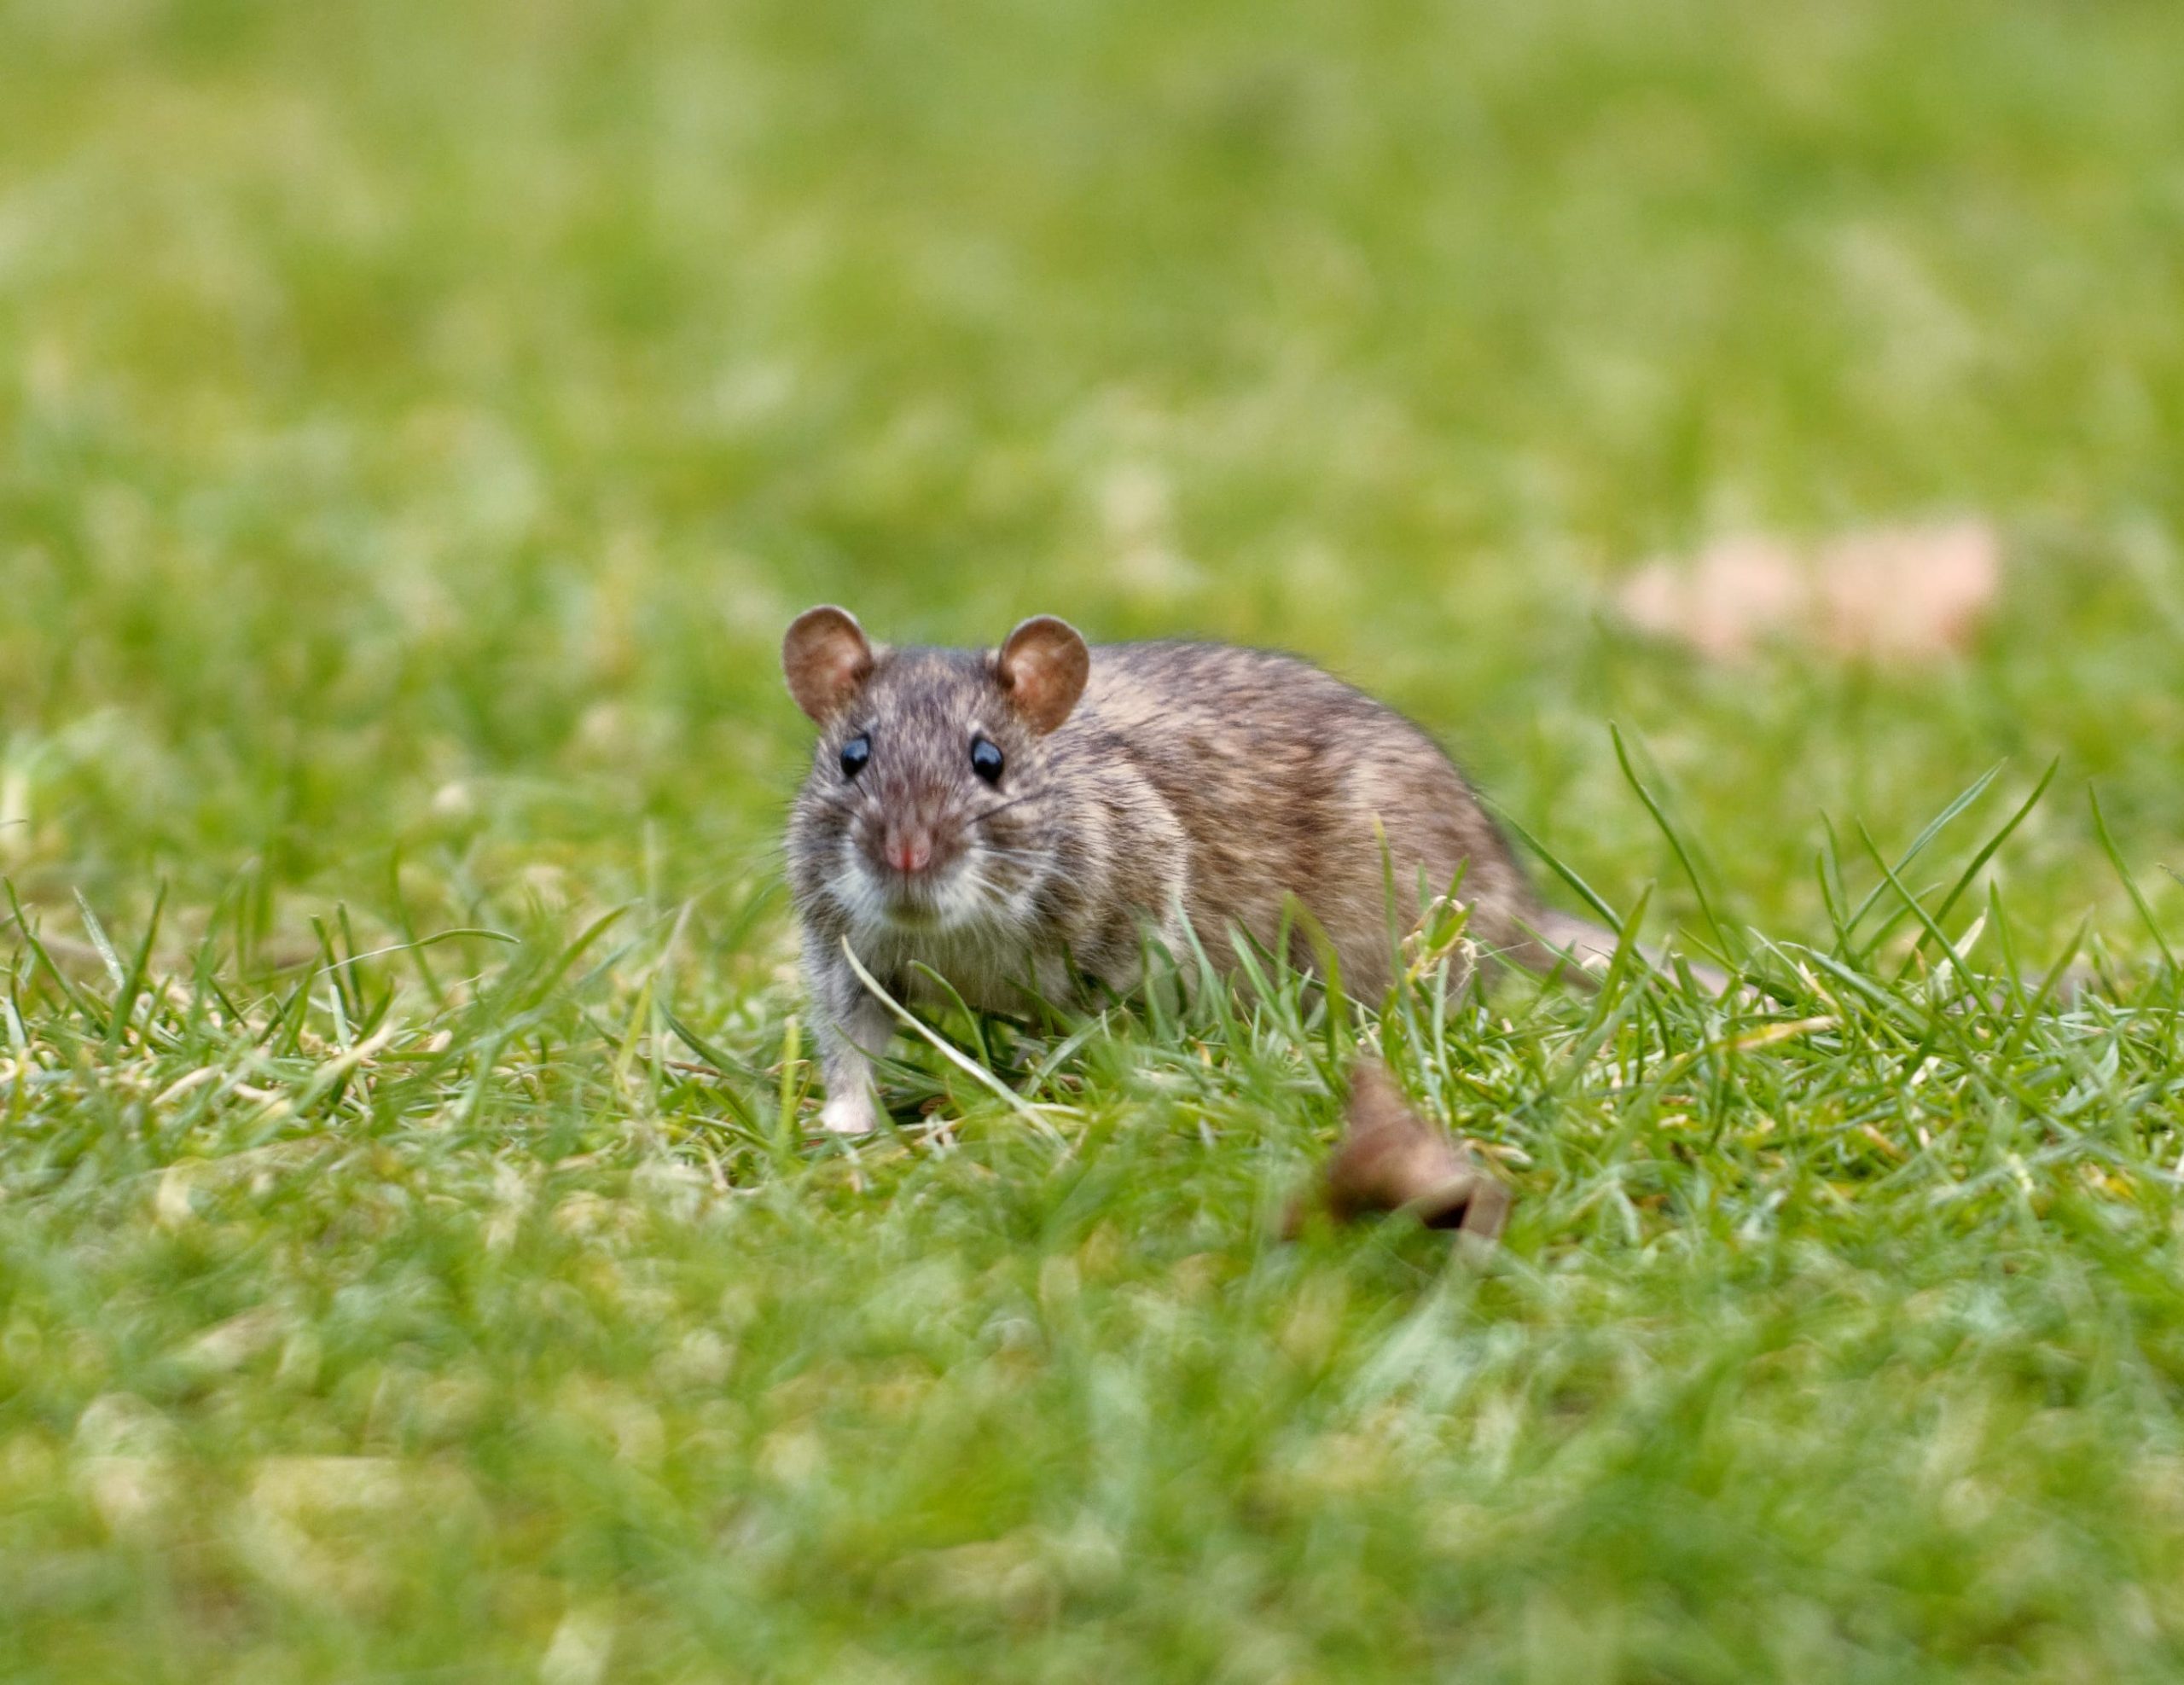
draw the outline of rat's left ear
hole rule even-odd
[[[1089,652],[1082,636],[1069,624],[1049,615],[1026,619],[1016,627],[1001,648],[995,664],[996,679],[1022,718],[1037,733],[1048,733],[1065,721],[1080,698],[1089,677]]]

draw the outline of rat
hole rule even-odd
[[[1431,735],[1400,713],[1300,657],[1213,642],[1164,642],[1093,646],[1061,619],[1025,619],[992,651],[878,645],[845,608],[822,605],[799,616],[784,636],[783,665],[791,695],[820,729],[811,767],[787,826],[787,863],[827,1097],[821,1120],[831,1130],[863,1135],[880,1124],[869,1060],[886,1049],[895,1020],[849,963],[843,944],[897,1001],[945,1001],[938,977],[973,1009],[1006,1013],[1066,998],[1087,979],[1125,993],[1141,979],[1149,934],[1180,958],[1194,932],[1217,967],[1232,964],[1239,937],[1270,951],[1287,937],[1299,968],[1317,968],[1298,906],[1323,933],[1347,993],[1373,1000],[1391,985],[1397,933],[1420,919],[1421,883],[1468,906],[1467,933],[1483,949],[1535,972],[1602,964],[1618,945],[1612,932],[1543,905],[1470,784]]]

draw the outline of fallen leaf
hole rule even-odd
[[[1995,605],[2001,582],[2000,543],[1993,527],[1978,520],[1853,530],[1806,550],[1768,535],[1738,535],[1718,540],[1687,561],[1656,559],[1637,570],[1618,588],[1615,602],[1624,619],[1641,630],[1682,642],[1716,661],[1747,660],[1770,642],[1798,641],[1843,658],[1916,666],[1966,648]]]
[[[1292,1235],[1300,1231],[1310,1206],[1318,1202],[1336,1222],[1349,1222],[1370,1214],[1401,1211],[1414,1216],[1428,1228],[1458,1230],[1484,1244],[1499,1238],[1511,1203],[1507,1188],[1483,1168],[1466,1147],[1413,1110],[1383,1065],[1370,1060],[1360,1062],[1352,1073],[1345,1132],[1327,1166],[1316,1199],[1299,1199],[1285,1225]]]

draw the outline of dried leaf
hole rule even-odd
[[[1772,642],[1799,641],[1842,658],[1914,665],[1955,653],[1967,646],[1994,606],[2001,580],[2000,541],[1985,521],[1966,520],[1943,524],[1879,527],[1848,532],[1807,552],[1763,534],[1735,536],[1716,542],[1685,563],[1658,558],[1634,573],[1616,593],[1618,611],[1635,628],[1688,644],[1714,660],[1746,660]]]
[[[1353,1071],[1345,1136],[1329,1161],[1316,1199],[1301,1199],[1289,1214],[1288,1233],[1298,1233],[1311,1206],[1320,1204],[1336,1222],[1350,1222],[1368,1215],[1399,1211],[1413,1214],[1429,1228],[1455,1229],[1490,1244],[1502,1232],[1510,1203],[1509,1191],[1483,1168],[1464,1146],[1412,1109],[1383,1066],[1366,1060]]]

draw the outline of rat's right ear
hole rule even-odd
[[[781,657],[788,689],[802,711],[816,723],[826,723],[847,706],[874,668],[873,649],[856,619],[843,608],[828,605],[808,609],[790,625],[784,637]]]

